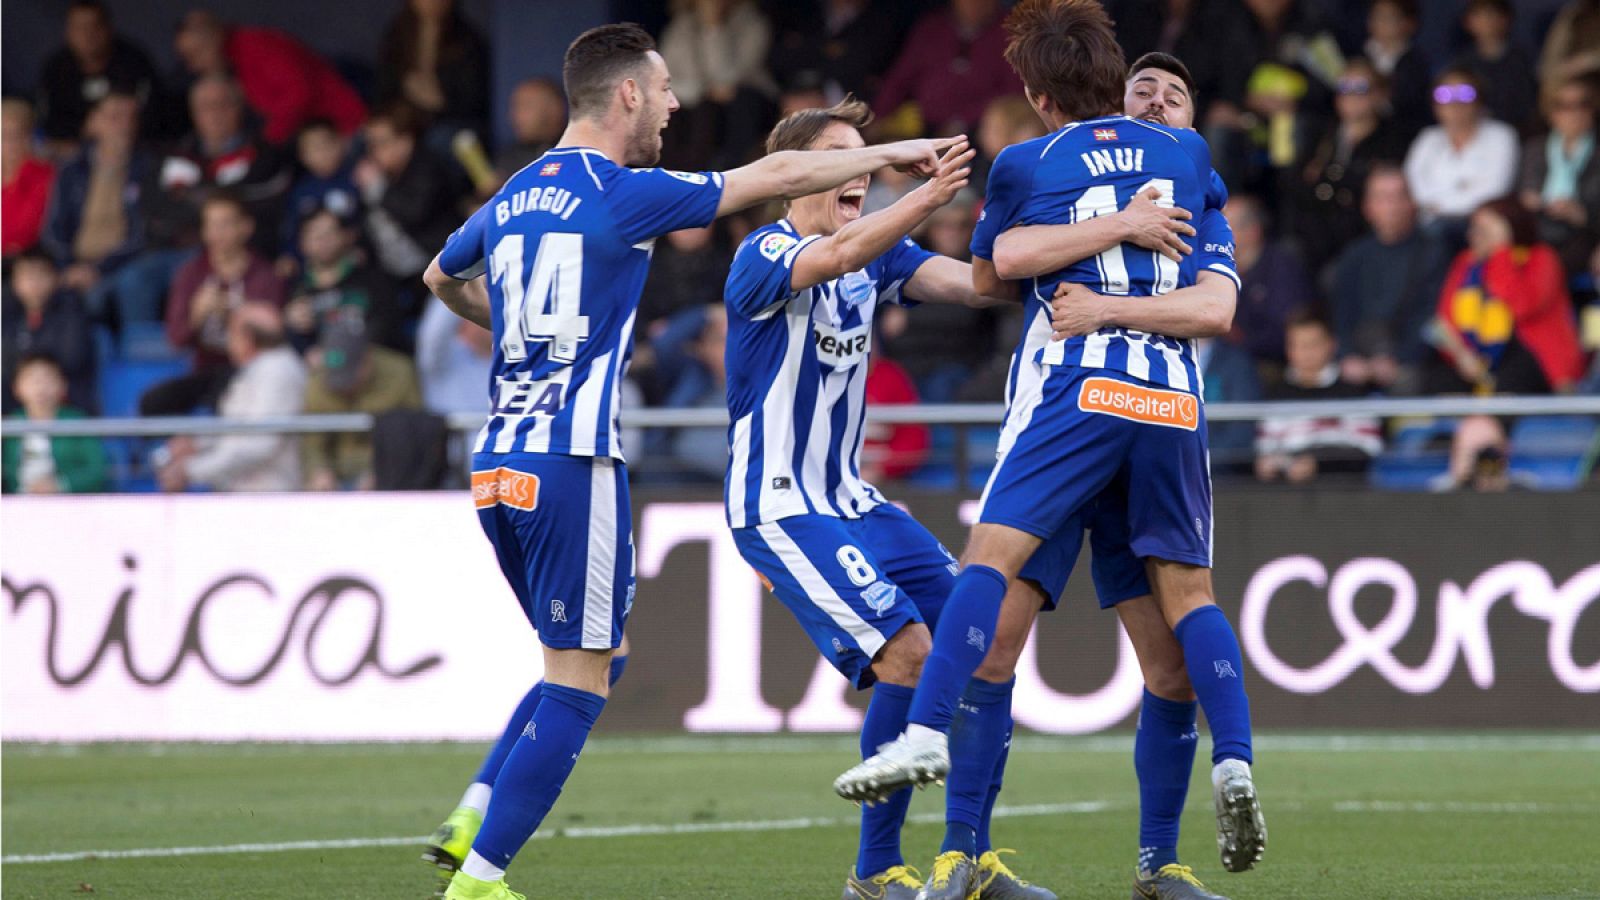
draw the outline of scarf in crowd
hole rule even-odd
[[[1576,143],[1570,156],[1563,152],[1563,138],[1557,133],[1551,133],[1546,142],[1547,174],[1542,190],[1542,198],[1547,203],[1577,197],[1579,176],[1587,164],[1594,150],[1595,139],[1593,133],[1583,135]]]

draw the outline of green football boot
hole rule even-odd
[[[464,861],[483,822],[483,814],[469,807],[462,806],[455,809],[435,831],[428,841],[420,858],[437,868],[442,879],[448,880],[457,872]]]
[[[452,879],[444,895],[445,900],[527,900],[525,895],[511,890],[503,879],[493,882],[484,881],[470,876],[458,871]]]

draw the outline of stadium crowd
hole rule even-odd
[[[368,78],[353,79],[289,34],[192,10],[174,32],[179,71],[160,73],[144,49],[119,36],[106,4],[72,0],[63,23],[63,46],[45,62],[30,96],[6,97],[3,110],[5,414],[36,419],[105,414],[254,416],[356,411],[380,414],[372,436],[240,435],[132,446],[153,487],[235,490],[432,486],[444,470],[442,414],[485,411],[490,337],[428,295],[419,276],[450,230],[509,175],[547,150],[565,126],[564,98],[556,82],[531,78],[510,90],[510,141],[489,151],[491,43],[451,0],[404,0],[392,13]],[[1178,55],[1194,74],[1196,119],[1227,185],[1242,290],[1231,335],[1202,342],[1206,400],[1599,391],[1600,245],[1600,1],[1571,0],[1537,46],[1519,45],[1510,0],[1461,3],[1456,55],[1431,59],[1419,46],[1416,0],[1371,0],[1362,17],[1322,0],[1107,0],[1128,59],[1156,49]],[[661,23],[658,41],[682,106],[665,135],[664,166],[683,169],[733,168],[758,154],[765,133],[784,113],[856,95],[873,103],[873,138],[970,133],[981,151],[973,190],[939,212],[917,237],[932,250],[965,260],[989,160],[1042,129],[1003,56],[1002,0],[810,1],[682,0]],[[637,320],[635,359],[626,402],[632,406],[722,407],[725,323],[720,290],[737,241],[782,210],[767,210],[668,236],[658,247]],[[875,404],[999,401],[1022,312],[936,307],[880,315],[867,396]],[[1216,424],[1211,434],[1219,472],[1271,481],[1364,470],[1383,447],[1383,422],[1348,418]],[[107,487],[106,449],[93,439],[6,438],[5,491],[96,491]],[[635,472],[656,481],[719,483],[727,455],[721,428],[635,435]],[[1459,424],[1447,485],[1504,483],[1505,424],[1487,417]],[[928,460],[935,435],[921,425],[873,430],[864,458],[867,479],[912,477]],[[882,208],[914,185],[887,171],[874,179],[865,209]]]

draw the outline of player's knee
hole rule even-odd
[[[1197,699],[1181,656],[1174,663],[1166,661],[1148,668],[1145,673],[1147,689],[1156,696],[1170,701],[1187,702]]]
[[[873,671],[880,682],[913,687],[920,677],[923,664],[932,648],[931,634],[925,625],[913,623],[901,629],[885,645],[873,663]]]
[[[1210,590],[1196,589],[1160,598],[1163,615],[1169,627],[1176,628],[1177,624],[1194,611],[1203,607],[1216,605]]]

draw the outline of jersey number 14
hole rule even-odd
[[[1118,244],[1099,254],[1096,260],[1105,294],[1125,295],[1130,292],[1130,280],[1122,244]],[[1075,204],[1075,222],[1083,222],[1093,218],[1119,212],[1115,185],[1098,185],[1085,190]],[[1179,264],[1157,252],[1152,252],[1155,277],[1150,289],[1154,295],[1168,294],[1177,287]],[[1156,178],[1149,181],[1135,192],[1135,197],[1153,187],[1160,193],[1155,202],[1158,207],[1174,208],[1175,185],[1171,179]]]
[[[547,358],[555,363],[570,364],[576,360],[579,343],[589,337],[589,317],[581,315],[583,238],[581,234],[549,232],[540,237],[529,284],[525,289],[523,282],[525,236],[518,234],[506,234],[497,243],[491,255],[491,278],[500,283],[503,300],[503,333],[499,344],[506,362],[520,362],[528,358],[530,342],[548,343]]]

